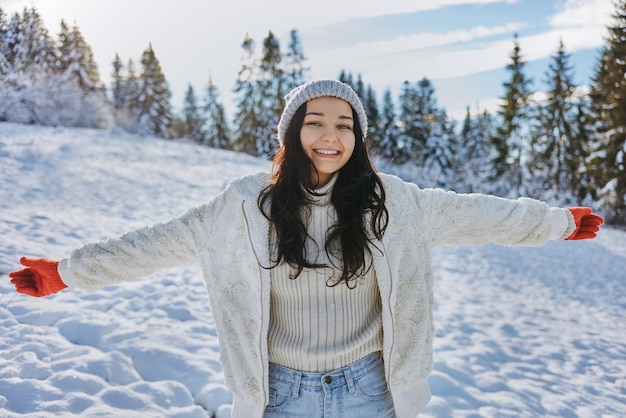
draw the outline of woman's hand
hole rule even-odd
[[[591,208],[587,207],[568,207],[567,209],[573,214],[576,226],[576,228],[573,233],[566,238],[566,240],[578,240],[595,238],[600,228],[604,221],[602,217],[593,213]]]
[[[59,262],[46,258],[37,258],[21,257],[20,262],[25,268],[8,273],[11,281],[15,286],[17,292],[27,294],[31,296],[38,297],[46,296],[57,292],[67,287],[62,281],[57,270]]]

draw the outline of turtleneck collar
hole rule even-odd
[[[338,176],[336,172],[327,184],[319,188],[313,190],[314,194],[310,193],[309,190],[305,189],[305,195],[310,202],[314,205],[321,206],[325,206],[331,204],[332,191]]]

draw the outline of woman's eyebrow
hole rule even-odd
[[[305,117],[310,115],[317,116],[324,116],[324,113],[322,112],[316,112],[310,111],[312,112],[307,112],[305,115]],[[340,119],[346,119],[353,120],[352,116],[344,115],[339,116]]]

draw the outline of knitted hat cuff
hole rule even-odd
[[[287,130],[292,119],[298,109],[305,103],[310,100],[321,97],[335,97],[347,101],[355,111],[362,131],[364,140],[367,134],[368,127],[367,122],[367,117],[362,102],[354,90],[348,85],[336,80],[314,80],[301,85],[295,88],[285,96],[285,107],[278,124],[277,131],[278,140],[281,146],[284,142]]]

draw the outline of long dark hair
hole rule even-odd
[[[337,222],[329,228],[324,247],[329,260],[341,260],[341,272],[341,276],[326,284],[333,286],[343,282],[351,289],[356,285],[355,280],[363,276],[370,270],[372,262],[367,263],[366,252],[371,254],[367,244],[375,238],[381,239],[388,224],[388,214],[385,204],[385,191],[381,180],[368,156],[362,132],[356,112],[352,110],[354,120],[355,148],[349,160],[340,170],[331,195],[331,202],[337,213]],[[273,226],[273,268],[285,261],[293,270],[289,277],[296,279],[304,268],[325,267],[307,260],[305,243],[309,236],[302,216],[303,210],[310,203],[307,199],[304,187],[312,194],[316,184],[311,184],[311,172],[317,172],[311,160],[305,153],[301,145],[300,134],[306,111],[306,102],[295,113],[287,130],[283,144],[274,154],[272,178],[269,185],[261,193],[258,200],[258,207]],[[365,226],[367,213],[371,215],[369,225]]]

